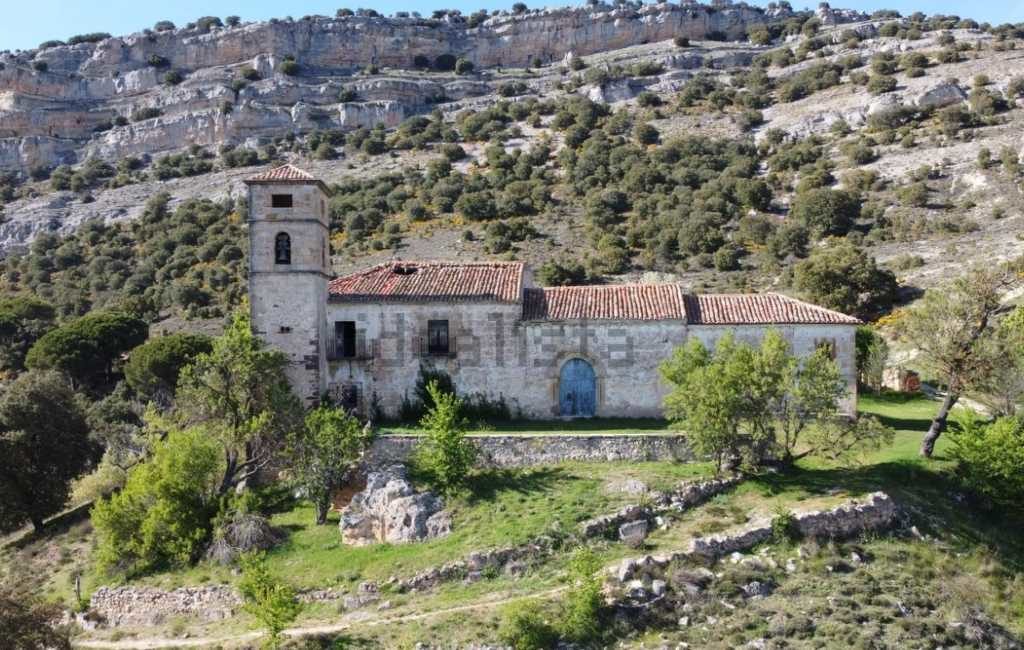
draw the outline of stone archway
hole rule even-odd
[[[597,396],[597,387],[596,374],[592,365],[587,361],[578,357],[569,358],[562,366],[559,377],[558,393],[559,415],[570,417],[592,417],[596,414]]]

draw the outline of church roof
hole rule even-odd
[[[280,166],[260,173],[246,179],[245,184],[312,184],[319,185],[325,193],[330,193],[324,183],[309,173],[292,164],[285,164]]]
[[[597,285],[541,288],[523,288],[524,265],[520,262],[391,261],[333,280],[329,285],[329,299],[333,302],[455,302],[494,301],[512,304],[522,301],[522,320],[529,321],[612,320],[635,321],[679,320],[694,325],[828,324],[857,325],[861,322],[853,317],[776,293],[748,294],[687,294],[679,284],[643,284]]]
[[[723,325],[764,324],[826,324],[857,325],[861,323],[859,319],[776,293],[763,293],[761,294],[707,294],[685,295],[684,302],[688,322],[692,324]]]
[[[464,263],[393,261],[378,265],[354,274],[337,278],[329,284],[329,296],[332,301],[374,301],[379,300],[463,302],[477,300],[486,300],[515,303],[520,300],[523,282],[523,264],[519,262],[478,262]]]
[[[685,318],[682,289],[676,284],[630,284],[626,285],[600,285],[526,289],[523,298],[523,320],[531,321],[540,320],[668,320]]]

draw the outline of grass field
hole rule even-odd
[[[865,548],[885,562],[844,589],[870,591],[886,580],[896,589],[920,592],[920,599],[951,606],[969,598],[1008,625],[1024,628],[1024,546],[1022,513],[996,513],[969,506],[952,475],[947,437],[940,439],[935,460],[920,459],[916,449],[939,403],[926,398],[886,394],[860,396],[860,411],[874,415],[897,431],[893,444],[846,467],[818,461],[802,461],[794,471],[753,476],[738,488],[673,519],[669,528],[653,532],[643,553],[682,549],[692,536],[718,532],[785,508],[824,508],[874,490],[886,490],[899,502],[918,529],[933,542],[870,540]],[[449,503],[454,531],[446,538],[416,544],[351,547],[341,544],[335,515],[326,526],[314,526],[312,509],[304,503],[293,504],[272,515],[273,524],[289,532],[287,541],[269,554],[271,569],[299,588],[332,588],[352,591],[363,580],[386,581],[390,576],[407,577],[427,567],[462,558],[472,550],[513,545],[541,535],[573,530],[581,520],[610,512],[639,498],[616,488],[627,479],[640,479],[652,489],[665,489],[685,479],[711,474],[709,464],[661,463],[568,463],[556,467],[478,472],[466,493]],[[85,593],[111,580],[94,573],[90,558],[92,538],[87,521],[51,538],[0,551],[0,562],[7,568],[47,575],[46,588],[51,597],[70,602],[74,574],[81,571]],[[475,584],[450,583],[426,594],[387,594],[394,615],[424,612],[557,589],[566,558],[557,554],[519,579],[498,576]],[[493,641],[497,612],[446,615],[401,626],[381,626],[355,636],[368,647],[405,647],[425,638],[448,638],[462,642]],[[566,432],[608,433],[665,431],[665,422],[597,420],[586,422],[513,423],[490,431],[531,433]],[[227,568],[201,563],[194,568],[145,576],[134,583],[170,588],[186,585],[235,582],[239,577]],[[834,594],[814,572],[787,579],[792,600],[770,598],[778,610],[815,606]],[[737,613],[738,629],[724,635],[683,632],[678,640],[704,647],[730,647],[762,629],[755,617]],[[305,609],[303,622],[336,621],[367,614],[341,612],[336,603],[320,603]],[[246,629],[252,622],[242,616],[228,625],[210,626],[172,620],[162,631],[187,629],[194,634]],[[607,563],[638,552],[616,542],[598,541],[594,550]],[[886,643],[918,647],[887,628],[877,634]],[[819,551],[829,556],[846,552],[841,548]],[[927,616],[920,625],[933,624]]]

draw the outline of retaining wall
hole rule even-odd
[[[567,434],[533,435],[526,434],[510,435],[489,434],[468,436],[479,450],[477,461],[478,467],[509,468],[557,464],[569,461],[593,462],[690,461],[695,457],[683,436],[671,434],[614,434],[592,435]],[[384,435],[377,438],[366,457],[366,463],[371,466],[407,462],[422,437],[414,435]]]

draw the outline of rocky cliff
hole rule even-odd
[[[94,155],[106,159],[176,150],[194,144],[209,146],[326,128],[395,125],[407,115],[426,110],[439,101],[490,93],[487,71],[559,61],[569,53],[580,56],[679,37],[743,39],[749,26],[786,18],[792,12],[786,2],[767,10],[721,1],[709,7],[688,1],[681,3],[598,5],[527,12],[517,15],[497,13],[473,28],[458,14],[434,20],[357,15],[333,18],[319,16],[217,27],[202,26],[141,33],[0,56],[0,169],[20,171],[81,161]],[[472,80],[449,73],[416,71],[416,65],[443,55],[465,58],[483,73]],[[288,76],[277,71],[285,56],[296,60],[300,74]],[[352,87],[359,102],[339,102],[341,87]],[[238,84],[243,67],[257,71],[250,83]],[[359,72],[372,64],[381,72],[368,75]],[[181,82],[167,83],[169,72],[180,74]]]

